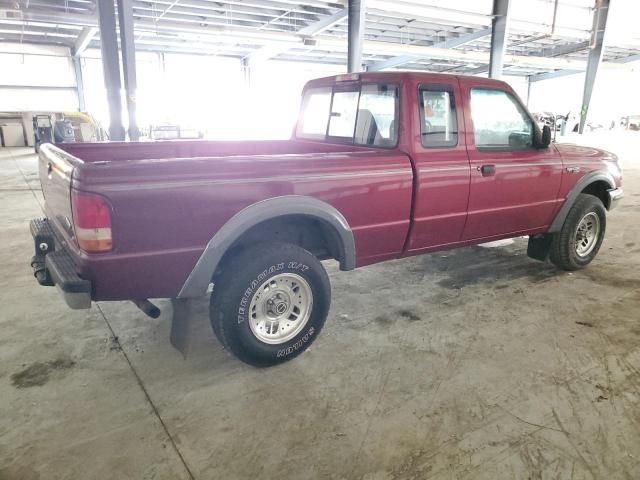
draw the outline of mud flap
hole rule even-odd
[[[552,234],[542,234],[540,235],[534,235],[529,237],[527,252],[527,255],[531,258],[544,262],[548,259],[551,245],[552,241]]]
[[[186,360],[189,345],[189,341],[193,326],[193,316],[191,313],[191,303],[190,299],[171,299],[173,309],[170,336],[170,344],[179,351]]]

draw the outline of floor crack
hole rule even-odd
[[[95,303],[96,306],[111,333],[113,340],[119,347],[119,349],[129,366],[139,386],[143,392],[154,413],[166,434],[174,450],[178,456],[185,469],[188,474],[190,480],[195,480],[195,477],[182,454],[178,448],[173,437],[169,431],[167,426],[160,415],[158,410],[151,398],[149,393],[127,354],[120,343],[119,339],[99,304]]]

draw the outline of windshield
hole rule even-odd
[[[300,118],[295,136],[302,138],[322,140],[359,145],[386,147],[394,147],[397,142],[398,87],[390,84],[361,84],[356,85],[312,88],[307,89],[303,98]]]

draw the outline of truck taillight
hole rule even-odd
[[[71,191],[71,198],[74,228],[78,244],[81,249],[87,252],[103,252],[112,250],[111,210],[106,200],[99,196],[73,190]]]

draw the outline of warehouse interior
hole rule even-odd
[[[640,58],[639,3],[627,0],[0,0],[0,176],[2,264],[0,334],[0,479],[176,479],[245,478],[340,479],[627,479],[640,478],[640,191]],[[202,140],[286,140],[294,129],[304,85],[313,78],[387,70],[496,78],[510,85],[541,127],[549,126],[553,141],[601,148],[617,155],[624,174],[624,199],[607,214],[607,234],[595,262],[582,270],[566,272],[527,257],[527,237],[397,259],[343,273],[335,262],[326,262],[334,298],[321,337],[297,359],[271,368],[254,368],[231,356],[215,338],[208,321],[209,297],[195,299],[191,314],[197,318],[186,357],[170,346],[172,301],[154,300],[163,313],[153,321],[131,302],[98,301],[88,310],[69,310],[56,288],[39,287],[29,264],[34,248],[28,221],[44,215],[37,151],[43,143]]]

